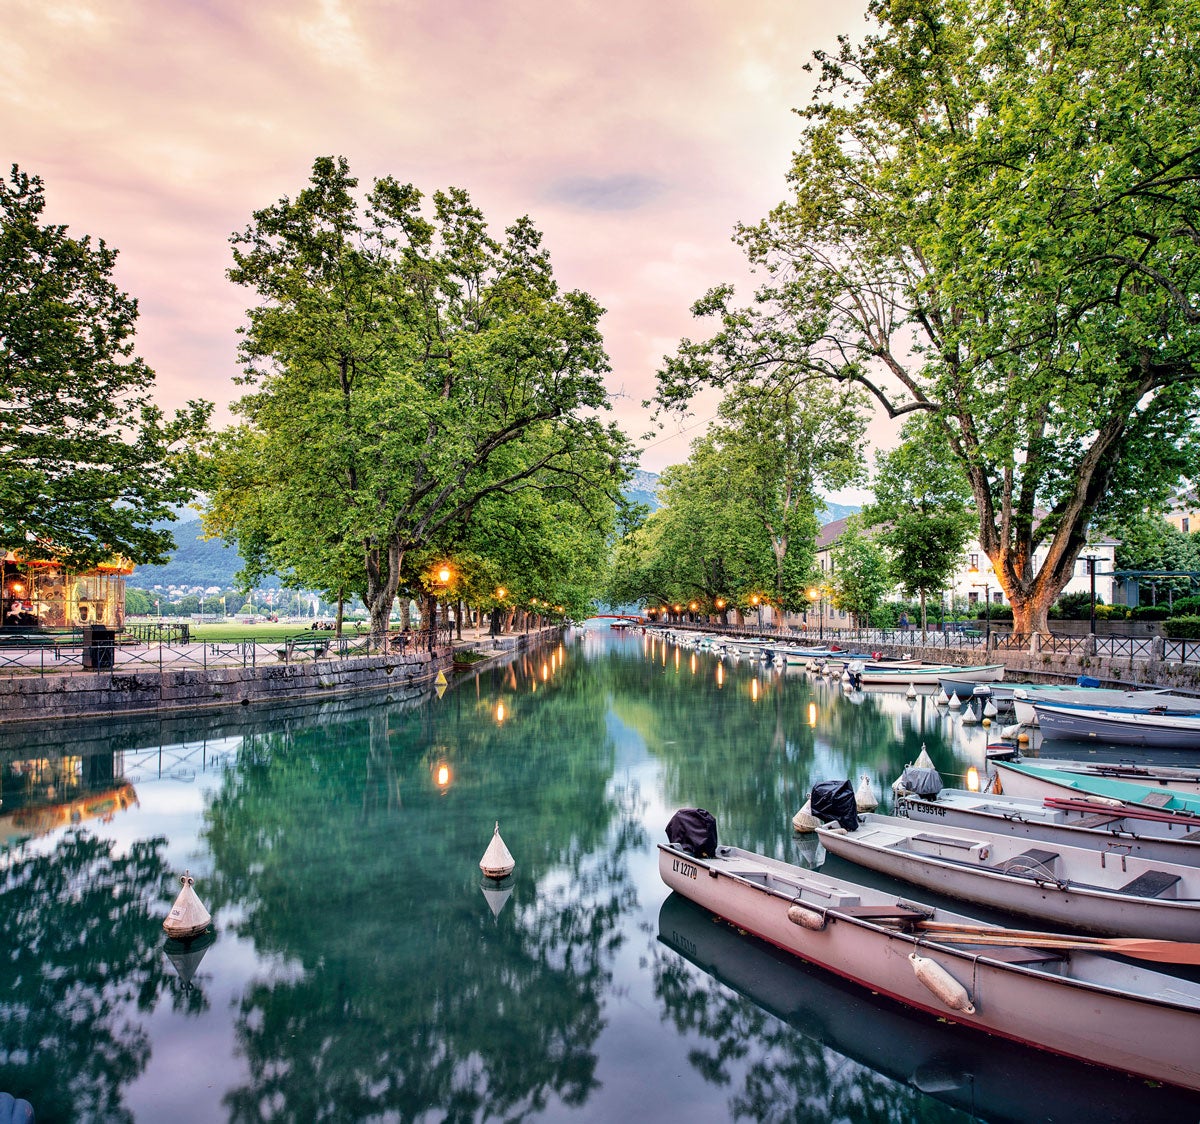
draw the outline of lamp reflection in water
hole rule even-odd
[[[759,683],[757,677],[751,681],[751,697],[753,701],[757,701],[759,694]]]
[[[452,783],[452,773],[449,764],[443,760],[439,760],[432,768],[433,779],[436,786],[440,792],[445,793]]]
[[[504,721],[506,714],[505,708],[503,702],[498,702],[496,708],[496,719],[498,724]]]
[[[810,702],[808,706],[807,714],[809,727],[815,727],[817,720],[817,706],[815,702]]]
[[[718,664],[716,671],[716,679],[718,687],[719,688],[723,687],[724,679],[724,670],[722,664]]]
[[[970,766],[967,771],[966,776],[967,791],[976,792],[980,792],[980,779],[978,769],[974,766]]]

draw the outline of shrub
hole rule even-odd
[[[1160,621],[1168,619],[1170,612],[1166,606],[1149,605],[1145,606],[1138,605],[1130,610],[1130,619],[1150,621]]]
[[[1049,609],[1049,617],[1056,619],[1079,620],[1090,619],[1091,609],[1091,597],[1090,592],[1063,593]],[[1102,603],[1102,599],[1097,596],[1096,603],[1097,609]]]
[[[1193,615],[1170,618],[1163,624],[1163,630],[1166,636],[1175,639],[1200,639],[1200,615]]]
[[[1200,595],[1175,598],[1170,608],[1171,616],[1175,617],[1200,615]]]

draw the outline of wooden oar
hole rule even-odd
[[[1071,935],[930,921],[918,921],[913,929],[927,934],[936,943],[972,943],[1002,947],[1016,946],[1054,950],[1077,950],[1115,953],[1133,958],[1168,963],[1200,965],[1200,943],[1138,938],[1107,938]]]

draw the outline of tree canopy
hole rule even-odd
[[[1200,86],[1200,7],[1189,0],[873,0],[868,10],[875,31],[816,58],[820,78],[789,173],[790,198],[762,222],[737,232],[751,262],[767,275],[749,308],[736,307],[729,286],[714,288],[694,310],[720,319],[715,335],[699,343],[685,340],[660,374],[658,402],[678,408],[703,384],[759,383],[783,388],[825,377],[861,385],[892,417],[928,412],[969,480],[984,548],[1014,609],[1016,631],[1044,631],[1048,607],[1070,576],[1091,524],[1106,526],[1164,498],[1181,477],[1196,474],[1197,355],[1200,336]]]
[[[117,554],[136,562],[163,562],[175,543],[162,524],[194,495],[196,464],[190,448],[205,430],[211,405],[195,401],[168,420],[152,399],[155,374],[133,351],[138,302],[111,283],[117,253],[101,241],[69,236],[66,226],[43,223],[44,181],[13,166],[8,180],[0,179],[0,549],[47,553],[69,565],[86,567]]]
[[[404,567],[410,551],[451,546],[486,509],[491,519],[520,517],[519,506],[494,502],[502,494],[572,508],[569,517],[609,531],[632,454],[624,435],[598,417],[608,407],[602,377],[608,366],[598,325],[602,310],[585,292],[560,292],[539,235],[527,217],[514,222],[501,242],[490,235],[483,216],[461,189],[435,192],[428,218],[421,192],[390,177],[377,180],[360,207],[346,159],[320,158],[300,195],[258,211],[248,229],[233,236],[232,280],[254,291],[262,302],[250,310],[242,345],[248,394],[235,405],[244,423],[224,433],[214,449],[209,529],[238,541],[251,573],[275,570],[308,587],[357,591],[371,612],[373,632],[385,632],[396,590],[414,578]]]

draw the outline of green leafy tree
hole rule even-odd
[[[65,226],[43,224],[44,182],[13,165],[8,181],[0,179],[0,549],[23,550],[35,542],[71,566],[86,567],[117,554],[138,562],[163,562],[174,544],[170,532],[155,524],[176,518],[175,508],[194,496],[196,463],[189,449],[204,431],[212,406],[195,401],[168,420],[151,399],[155,373],[133,351],[138,302],[111,283],[117,252],[87,237],[71,238]]]
[[[879,544],[864,531],[861,517],[851,517],[846,528],[831,549],[832,571],[827,580],[834,607],[850,612],[859,624],[867,623],[871,613],[893,586],[887,555]]]
[[[1112,529],[1119,542],[1114,555],[1117,570],[1158,571],[1200,571],[1200,539],[1194,534],[1184,533],[1159,515],[1141,512]],[[1190,578],[1147,577],[1138,581],[1148,583],[1154,592],[1142,598],[1186,594],[1192,590],[1194,584]]]
[[[1070,577],[1091,523],[1105,528],[1161,500],[1182,475],[1195,477],[1200,269],[1200,100],[1196,95],[1195,59],[1200,48],[1200,6],[1184,2],[1095,0],[873,0],[868,9],[873,31],[817,58],[820,79],[790,171],[791,197],[759,225],[740,229],[741,243],[767,277],[750,308],[735,308],[729,286],[718,287],[696,305],[696,313],[720,317],[719,331],[701,344],[685,341],[660,374],[659,403],[679,407],[701,385],[764,381],[786,386],[821,377],[860,384],[894,417],[925,411],[939,428],[970,483],[983,547],[1013,608],[1016,632],[1045,631],[1049,606]]]
[[[773,567],[760,583],[770,592],[772,604],[786,613],[807,606],[807,587],[812,576],[821,489],[836,490],[860,481],[864,474],[860,445],[865,428],[866,396],[857,389],[811,383],[798,390],[743,386],[732,391],[718,409],[722,422],[711,433],[724,452],[724,487],[738,496],[766,544]]]
[[[434,193],[430,219],[421,214],[422,194],[390,177],[375,182],[362,211],[354,195],[357,184],[344,159],[319,158],[306,190],[255,213],[253,224],[232,239],[235,263],[229,278],[257,293],[261,303],[250,310],[242,346],[250,392],[235,406],[245,423],[225,434],[214,449],[209,530],[238,540],[250,577],[275,569],[298,586],[358,593],[369,609],[373,634],[384,634],[398,589],[413,576],[404,569],[408,552],[453,540],[489,496],[530,488],[553,491],[558,498],[584,485],[616,502],[631,459],[626,438],[596,415],[608,406],[602,375],[609,368],[597,325],[602,311],[585,292],[560,292],[538,232],[522,217],[497,241],[489,235],[484,218],[461,189]]]
[[[905,423],[898,448],[878,456],[874,481],[874,503],[862,512],[866,522],[880,526],[875,537],[890,553],[890,574],[906,595],[918,597],[922,632],[927,628],[927,597],[944,589],[957,568],[976,519],[970,506],[971,492],[959,463],[952,456],[941,431],[927,415],[917,415]]]

